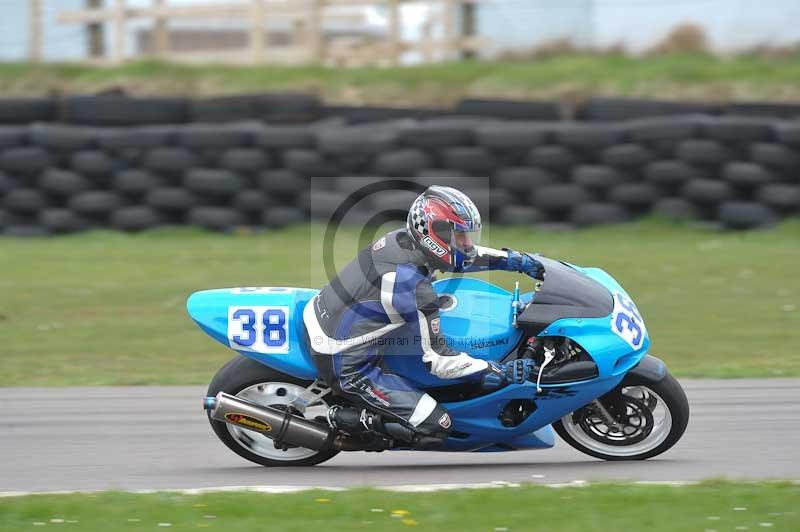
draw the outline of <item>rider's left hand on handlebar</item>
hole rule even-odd
[[[545,269],[543,264],[527,253],[520,253],[516,251],[505,248],[504,249],[508,254],[508,271],[517,271],[525,274],[538,281],[543,282],[545,278]]]
[[[528,359],[517,359],[504,364],[507,380],[511,383],[522,384],[534,373],[535,361]]]
[[[481,379],[481,384],[483,388],[490,389],[496,389],[511,383],[522,384],[533,375],[535,368],[535,364],[532,360],[526,359],[518,359],[502,364],[490,362],[488,367]]]

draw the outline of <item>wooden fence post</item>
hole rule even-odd
[[[323,0],[310,0],[309,7],[309,20],[307,28],[307,35],[310,61],[314,63],[323,63],[325,58],[324,48],[325,44],[324,39],[324,30],[322,18],[323,16]]]
[[[112,61],[116,64],[122,63],[125,58],[126,24],[126,0],[115,0],[114,4],[113,21],[114,32],[113,39]]]
[[[28,54],[30,62],[39,62],[42,58],[42,19],[41,0],[29,0],[28,27]]]
[[[165,57],[169,48],[169,36],[166,17],[162,16],[156,16],[154,20],[153,31],[153,51],[155,56],[161,58]],[[153,0],[153,5],[157,8],[165,6],[167,0]]]
[[[389,29],[388,33],[389,43],[388,49],[389,53],[389,63],[393,66],[399,64],[401,49],[401,28],[400,5],[399,0],[389,0]]]
[[[433,45],[432,41],[433,21],[429,14],[429,17],[424,22],[421,29],[422,61],[426,64],[432,63],[434,59],[433,54]]]
[[[97,59],[102,58],[106,55],[105,34],[103,22],[92,22],[86,24],[87,40],[87,49],[89,57]],[[86,0],[85,5],[86,9],[101,9],[103,6],[103,0]]]
[[[461,30],[460,35],[462,42],[466,42],[476,35],[476,7],[474,3],[470,2],[461,3]],[[460,47],[460,57],[463,59],[471,59],[476,57],[476,51],[472,48],[465,49]]]
[[[443,0],[443,42],[442,49],[445,61],[451,60],[455,42],[455,22],[454,18],[455,4],[455,0]]]
[[[265,7],[264,0],[252,0],[250,18],[250,32],[249,41],[251,54],[251,58],[254,63],[259,63],[264,60],[265,44],[265,27],[264,23],[265,17]]]

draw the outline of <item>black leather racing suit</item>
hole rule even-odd
[[[430,396],[402,377],[388,372],[382,363],[382,343],[375,340],[408,323],[412,330],[412,334],[421,339],[422,358],[431,373],[440,378],[449,379],[482,374],[488,367],[487,362],[455,351],[448,346],[441,334],[438,301],[431,283],[431,272],[422,252],[416,248],[405,230],[401,229],[389,233],[361,251],[305,308],[304,319],[314,360],[321,378],[338,393],[371,410],[383,414],[392,421],[399,420],[409,425],[422,434],[450,433],[451,420],[447,411]],[[507,256],[505,252],[477,246],[478,256],[468,271],[506,269]]]

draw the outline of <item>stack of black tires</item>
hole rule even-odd
[[[800,121],[758,116],[673,114],[707,109],[671,109],[660,116],[615,120],[614,105],[596,107],[583,121],[560,121],[551,107],[527,110],[513,106],[499,107],[492,117],[484,104],[462,105],[464,115],[401,117],[359,122],[287,105],[293,119],[213,123],[219,111],[212,100],[204,103],[204,123],[157,124],[164,116],[176,122],[198,115],[200,109],[164,99],[161,112],[141,117],[152,125],[119,125],[131,117],[113,113],[90,124],[25,123],[0,125],[0,231],[7,235],[24,236],[74,232],[101,226],[132,232],[163,225],[193,225],[227,232],[241,227],[274,228],[313,219],[324,220],[349,200],[357,201],[358,223],[400,218],[420,186],[436,183],[459,187],[473,198],[486,217],[499,224],[545,224],[571,227],[623,222],[652,212],[676,220],[695,220],[735,229],[764,227],[800,212]],[[74,104],[69,109],[86,123],[94,114],[90,109]],[[46,119],[47,108],[29,108],[30,120]],[[532,119],[509,119],[528,111]],[[375,192],[391,179],[391,189]],[[248,106],[241,116],[254,111]]]

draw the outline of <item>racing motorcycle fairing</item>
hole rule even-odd
[[[314,289],[279,287],[239,287],[200,291],[191,295],[187,302],[188,313],[203,331],[220,343],[242,354],[279,371],[302,379],[313,380],[318,376],[308,349],[302,317],[304,307],[319,291]]]

